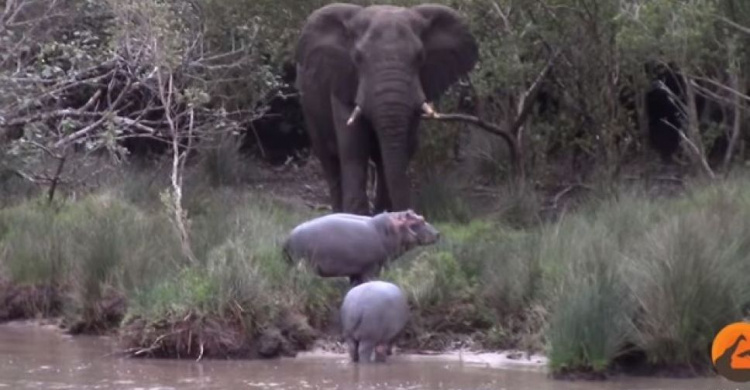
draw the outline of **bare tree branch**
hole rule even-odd
[[[723,169],[728,173],[735,148],[740,137],[743,115],[743,104],[738,94],[733,94],[734,98],[733,106],[734,108],[734,118],[732,130],[723,162]],[[740,87],[740,77],[737,71],[733,71],[731,74],[731,82],[732,86],[731,89],[736,90]]]
[[[509,150],[512,166],[514,170],[517,169],[518,159],[518,145],[516,144],[515,137],[509,132],[503,129],[498,126],[485,121],[477,117],[463,114],[450,114],[440,113],[433,116],[423,116],[422,119],[450,122],[465,122],[476,126],[494,135],[497,135],[505,140]]]

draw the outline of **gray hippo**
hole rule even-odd
[[[323,277],[349,277],[351,286],[355,286],[376,276],[386,263],[399,257],[409,250],[417,246],[431,245],[439,239],[441,233],[412,210],[397,212],[384,212],[371,217],[345,213],[336,213],[314,218],[295,227],[282,244],[285,257],[292,264],[302,259],[306,260],[317,275]]]
[[[409,318],[409,307],[403,291],[396,285],[389,282],[376,280],[366,282],[351,288],[345,296],[340,311],[343,337],[347,345],[352,362],[384,362],[387,355],[391,354],[392,343],[403,331]]]

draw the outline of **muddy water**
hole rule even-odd
[[[0,389],[141,389],[145,390],[186,389],[482,389],[535,390],[557,389],[564,390],[674,389],[697,390],[738,388],[738,386],[717,378],[672,380],[660,379],[629,379],[606,382],[565,382],[548,379],[543,371],[537,368],[521,369],[486,368],[487,364],[468,364],[445,358],[424,358],[396,356],[384,365],[361,366],[348,363],[344,355],[332,354],[307,354],[297,358],[268,361],[203,361],[198,363],[191,361],[129,359],[112,356],[113,346],[106,339],[94,337],[73,337],[64,336],[51,329],[19,324],[13,325],[0,325]]]

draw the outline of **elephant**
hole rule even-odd
[[[359,285],[350,289],[345,296],[340,311],[343,338],[347,344],[350,357],[353,362],[369,363],[374,362],[385,362],[386,355],[390,355],[393,342],[403,331],[409,318],[409,308],[407,300],[402,290],[396,285],[387,281],[374,280]]]
[[[422,116],[435,116],[432,104],[452,85],[471,71],[478,60],[478,46],[473,35],[457,11],[447,6],[424,4],[408,8],[385,5],[361,6],[353,4],[334,3],[315,10],[309,15],[300,32],[294,54],[297,65],[296,83],[312,150],[320,162],[327,182],[332,211],[363,215],[374,215],[384,211],[402,211],[412,208],[408,166],[418,147],[417,130]],[[374,163],[377,175],[376,198],[371,212],[367,195],[367,171],[370,159]]]
[[[400,212],[384,212],[372,217],[345,213],[333,213],[304,222],[293,228],[282,244],[282,250],[287,261],[292,264],[304,258],[319,277],[349,277],[350,286],[355,286],[377,275],[386,263],[395,259],[414,247],[430,245],[438,241],[441,233],[412,210]]]

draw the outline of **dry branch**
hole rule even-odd
[[[499,126],[470,115],[449,113],[436,113],[432,115],[424,115],[423,118],[427,119],[450,122],[464,122],[472,124],[492,134],[500,137],[505,141],[509,151],[512,171],[520,177],[524,177],[521,150],[523,138],[522,130],[523,126],[531,113],[532,108],[538,94],[542,81],[546,78],[554,63],[562,51],[557,50],[549,59],[527,90],[520,94],[518,110],[508,130],[504,129]]]
[[[460,114],[449,114],[437,113],[432,116],[424,116],[423,119],[451,122],[464,122],[472,124],[492,134],[503,138],[508,146],[513,169],[517,169],[518,159],[518,146],[515,139],[511,133],[494,124],[485,121],[475,116]]]
[[[544,67],[539,73],[528,90],[521,94],[520,105],[521,107],[518,112],[510,130],[511,134],[517,134],[517,137],[520,137],[520,130],[531,112],[531,110],[538,94],[542,81],[546,78],[554,63],[560,54],[561,50],[557,50],[550,58]],[[520,144],[520,138],[517,142]]]
[[[736,92],[733,96],[734,118],[732,129],[727,148],[724,158],[723,165],[725,172],[728,172],[735,148],[740,138],[743,115],[743,102],[738,94]],[[740,79],[740,75],[736,71],[731,73],[731,89],[735,91],[739,89],[741,84]]]

